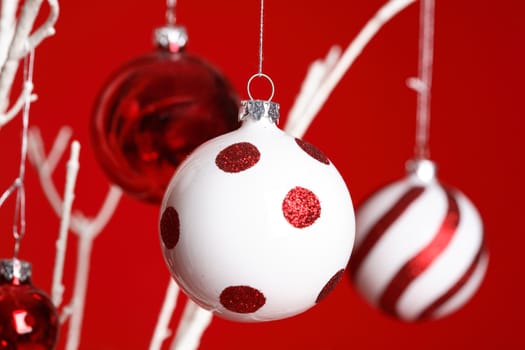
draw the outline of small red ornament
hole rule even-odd
[[[237,118],[239,102],[236,94],[226,79],[213,67],[198,57],[187,54],[184,50],[187,39],[185,28],[171,25],[156,30],[157,50],[132,60],[116,71],[99,95],[91,122],[91,141],[97,158],[107,176],[127,193],[141,200],[153,203],[159,203],[176,168],[192,150],[209,139],[238,128]]]
[[[45,350],[54,349],[57,340],[59,323],[56,309],[46,294],[31,284],[31,264],[15,259],[0,260],[0,349],[35,350]]]

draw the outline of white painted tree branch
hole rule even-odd
[[[109,190],[104,200],[101,208],[97,214],[94,218],[90,220],[90,226],[91,236],[94,240],[102,231],[112,217],[119,203],[122,196],[122,192],[121,188],[115,185],[110,185]]]
[[[0,17],[0,67],[3,67],[8,55],[10,45],[15,31],[16,25],[16,13],[18,6],[19,0],[4,0],[1,2]]]
[[[57,136],[48,157],[46,159],[45,149],[40,131],[38,127],[31,127],[29,133],[29,146],[28,150],[29,160],[38,172],[40,183],[46,197],[51,205],[57,216],[60,216],[62,205],[61,199],[59,193],[54,184],[51,178],[51,174],[53,173],[60,158],[64,152],[71,136],[71,130],[67,127],[62,127]],[[72,216],[71,225],[72,231],[79,232],[80,226]]]
[[[33,84],[24,84],[24,88],[18,97],[16,101],[11,107],[5,114],[0,114],[0,126],[3,126],[9,122],[20,112],[24,105],[27,97],[29,94],[29,98],[30,104],[38,99],[38,97],[36,94],[32,94]]]
[[[41,135],[39,128],[35,127],[31,128],[30,133],[31,135],[34,131],[35,140],[38,140],[38,149],[42,154],[42,161],[46,160],[45,161],[43,165],[43,171],[45,171],[49,174],[53,174],[58,164],[68,145],[73,132],[71,128],[67,126],[63,126],[59,131],[56,137],[52,147],[46,159],[44,154],[45,148]],[[35,137],[38,136],[38,139]]]
[[[59,5],[58,0],[47,0],[48,4],[50,7],[50,12],[45,22],[30,35],[28,39],[28,48],[32,49],[36,47],[46,38],[55,34],[55,30],[54,25],[58,19],[59,13]]]
[[[319,87],[328,74],[332,71],[335,65],[341,56],[341,50],[340,46],[334,45],[330,49],[324,60],[320,59],[317,60],[312,63],[302,84],[301,89],[296,99],[294,104],[288,113],[286,125],[293,125],[301,119],[311,100],[316,93]]]
[[[211,322],[213,316],[211,312],[203,309],[192,301],[188,299],[185,305],[184,311],[170,346],[170,350],[194,350],[198,348],[203,334]],[[169,323],[175,309],[179,292],[179,288],[173,279],[170,280],[159,316],[149,348],[149,350],[160,350],[164,341],[171,336],[172,333],[169,328]]]
[[[41,186],[50,204],[58,216],[61,214],[62,206],[62,201],[58,191],[51,178],[56,166],[66,149],[71,135],[71,129],[66,126],[61,128],[47,157],[45,155],[45,149],[40,131],[37,127],[30,128],[29,135],[29,160],[38,172]],[[101,208],[95,217],[91,219],[87,219],[82,213],[76,213],[71,218],[70,227],[72,232],[78,235],[83,231],[87,221],[89,221],[89,225],[93,227],[92,232],[100,233],[111,217],[121,197],[122,193],[121,189],[115,185],[111,185]]]
[[[93,242],[93,236],[89,231],[88,225],[85,230],[80,232],[77,251],[78,251],[76,265],[75,280],[73,290],[73,296],[67,311],[71,315],[66,345],[65,350],[77,350],[80,343],[82,322],[85,306],[85,302],[88,284],[88,280],[91,254]]]
[[[23,90],[11,109],[8,110],[9,102],[9,98],[14,79],[19,66],[19,61],[29,52],[37,46],[47,37],[55,33],[54,26],[59,14],[59,6],[57,0],[47,0],[50,7],[50,12],[45,22],[31,34],[35,20],[40,10],[43,0],[26,0],[21,9],[18,21],[15,20],[16,11],[18,7],[18,0],[2,0],[2,10],[7,9],[2,14],[0,25],[2,29],[8,28],[5,32],[0,35],[1,42],[0,49],[0,126],[10,121],[17,114],[20,109],[20,100],[23,100],[32,91]],[[33,100],[37,97],[32,96]]]
[[[309,103],[303,107],[302,115],[293,118],[292,123],[286,123],[284,130],[290,134],[297,137],[302,137],[324,104],[335,87],[368,43],[385,23],[416,0],[390,0],[369,20],[356,37],[350,44],[336,64],[323,78],[319,83],[317,91],[312,96]],[[296,101],[303,99],[300,95]]]
[[[160,350],[163,342],[171,336],[171,332],[169,328],[169,323],[175,309],[179,292],[179,287],[171,277],[170,279],[161,310],[153,335],[149,348],[149,350]]]
[[[7,109],[12,85],[19,66],[19,61],[27,51],[28,45],[27,39],[28,39],[35,20],[39,12],[43,0],[27,0],[23,5],[16,27],[14,34],[8,53],[7,58],[0,72],[0,111],[2,115]]]
[[[203,334],[212,321],[213,315],[211,312],[202,308],[196,304],[190,299],[188,299],[185,308],[172,344],[170,348],[172,350],[194,350],[198,348]]]
[[[65,261],[65,257],[67,246],[67,240],[70,223],[71,211],[72,205],[74,198],[74,190],[79,167],[79,157],[80,145],[78,141],[73,141],[71,145],[70,159],[67,164],[67,168],[66,183],[64,191],[64,204],[62,210],[61,220],[59,232],[59,237],[56,243],[56,251],[55,262],[51,292],[53,302],[56,307],[61,306],[62,302],[64,287],[62,280]]]
[[[75,212],[71,217],[69,228],[79,237],[75,279],[73,290],[73,296],[70,304],[64,307],[60,321],[64,322],[70,317],[69,331],[66,344],[66,350],[75,350],[79,347],[81,329],[84,311],[91,253],[94,240],[111,218],[118,205],[122,192],[117,186],[111,186],[100,210],[94,218],[89,218],[80,212]],[[46,158],[44,145],[38,128],[31,128],[29,136],[29,159],[38,172],[41,185],[47,198],[57,215],[61,214],[64,205],[52,179],[52,174],[67,145],[71,132],[69,128],[63,127],[59,133],[48,156]]]

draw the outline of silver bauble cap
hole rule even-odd
[[[168,25],[163,27],[157,28],[154,33],[154,41],[157,46],[170,52],[178,52],[184,49],[188,41],[188,36],[185,27],[173,25]]]
[[[256,120],[259,120],[263,118],[268,118],[274,123],[278,122],[280,115],[279,113],[280,105],[277,103],[269,101],[257,100],[245,100],[241,102],[241,106],[239,112],[239,121],[245,120],[250,117]]]
[[[4,259],[0,260],[0,272],[1,276],[10,281],[16,278],[21,282],[24,282],[30,279],[32,271],[31,264],[28,262],[20,260],[15,258],[11,259]]]
[[[408,174],[416,177],[420,181],[426,183],[433,182],[436,178],[436,170],[437,168],[434,162],[424,158],[420,158],[418,159],[414,159],[407,161],[406,165],[406,169]]]

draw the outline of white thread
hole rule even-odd
[[[177,1],[175,0],[167,0],[166,3],[166,8],[167,6],[166,13],[166,21],[169,26],[174,25],[176,22],[176,17],[175,8],[177,4]]]
[[[419,57],[419,66],[418,71],[419,77],[410,79],[407,82],[408,86],[417,92],[418,97],[417,104],[416,140],[415,151],[416,158],[429,158],[429,136],[431,88],[432,80],[433,51],[434,33],[434,0],[421,0],[420,9]]]
[[[30,94],[26,94],[24,102],[22,122],[21,159],[20,157],[19,173],[12,186],[8,189],[8,193],[5,198],[2,195],[2,203],[15,190],[17,191],[16,196],[13,224],[13,236],[15,240],[14,253],[14,257],[17,258],[20,246],[20,242],[25,233],[26,222],[25,221],[25,189],[24,185],[25,169],[25,164],[27,156],[28,129],[31,100]],[[29,86],[32,90],[32,86],[34,59],[34,50],[30,50],[29,55],[24,58],[24,68],[23,73],[24,85]]]
[[[264,23],[264,0],[260,0],[260,19],[259,36],[259,40],[258,73],[252,75],[248,81],[247,86],[247,92],[250,100],[254,100],[250,90],[251,82],[257,77],[262,77],[266,79],[270,82],[271,88],[271,95],[267,101],[270,102],[274,96],[275,88],[274,84],[271,78],[267,75],[263,73],[263,45]]]
[[[264,20],[264,0],[261,0],[260,5],[260,20],[259,41],[259,69],[258,73],[261,74],[263,73],[262,67],[263,61],[263,40]]]

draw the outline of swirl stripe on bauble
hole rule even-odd
[[[463,303],[478,287],[484,274],[488,260],[488,255],[486,252],[485,244],[482,244],[476,256],[468,270],[464,274],[450,289],[425,309],[418,317],[419,320],[424,320],[432,318],[439,313],[440,310],[454,297],[460,294],[462,290],[466,289],[468,284],[473,284],[465,294],[461,296],[461,300],[457,303]]]
[[[409,285],[431,265],[437,257],[443,252],[450,242],[457,229],[460,218],[458,205],[450,190],[445,190],[448,206],[447,212],[440,226],[432,240],[428,245],[421,250],[400,269],[392,279],[386,289],[383,293],[379,303],[383,310],[392,315],[396,315],[396,306],[400,297]]]
[[[362,263],[369,253],[380,239],[393,222],[395,222],[405,211],[424,191],[424,187],[418,186],[411,188],[389,209],[387,213],[378,220],[375,225],[373,225],[364,239],[353,253],[350,265],[350,269],[352,276],[356,276],[356,273],[359,269]]]

